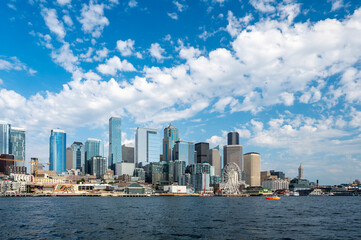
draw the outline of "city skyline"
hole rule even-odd
[[[89,137],[100,139],[104,144],[104,155],[108,157],[109,140],[108,119],[114,115],[122,118],[122,143],[135,145],[134,138],[137,127],[154,128],[160,133],[171,123],[178,128],[180,139],[196,143],[209,142],[211,147],[227,145],[227,132],[238,132],[244,153],[257,152],[261,154],[261,170],[277,169],[292,177],[298,176],[297,168],[301,162],[305,169],[305,177],[332,184],[346,182],[351,178],[360,178],[361,166],[361,139],[360,78],[361,40],[353,36],[361,35],[361,3],[356,1],[290,1],[284,2],[255,0],[247,1],[160,1],[155,4],[144,1],[58,1],[49,2],[29,1],[24,2],[4,1],[0,3],[0,20],[4,35],[0,40],[0,99],[1,119],[14,126],[26,129],[26,160],[38,156],[40,163],[49,160],[49,131],[58,127],[67,133],[67,143],[84,142]]]

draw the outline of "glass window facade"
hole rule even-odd
[[[10,142],[10,124],[9,124],[5,122],[0,122],[0,154],[9,154]]]
[[[85,152],[84,145],[80,142],[74,142],[71,146],[73,153],[73,168],[75,168],[81,170],[82,170],[82,168],[85,164]]]
[[[174,153],[173,149],[176,141],[179,141],[179,132],[177,128],[176,128],[171,124],[166,128],[164,130],[163,149],[163,160],[166,161],[174,161],[175,159]]]
[[[49,170],[54,170],[58,173],[60,173],[66,171],[66,135],[65,131],[58,129],[53,129],[52,131],[51,129],[50,144],[50,154],[49,161],[50,163]]]
[[[25,161],[25,129],[20,128],[16,128],[12,127],[10,130],[10,149],[9,153],[14,155],[14,159],[21,160]],[[24,166],[24,163],[20,162],[14,162],[15,166]]]
[[[108,162],[109,168],[113,168],[113,164],[122,162],[122,153],[121,128],[121,118],[111,117],[109,120],[109,153]]]
[[[159,162],[160,158],[160,152],[159,137],[158,132],[156,129],[144,128],[137,128],[136,135],[136,163],[139,164],[141,163],[143,167],[144,166],[152,162]]]
[[[174,152],[174,156],[175,160],[180,160],[185,161],[186,165],[187,166],[191,164],[195,163],[195,153],[194,155],[195,148],[195,144],[192,142],[182,141],[178,141],[175,143]]]

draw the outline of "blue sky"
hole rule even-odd
[[[344,0],[306,1],[243,0],[155,1],[129,0],[87,1],[57,0],[49,1],[35,0],[23,1],[9,0],[0,2],[0,102],[1,118],[15,126],[27,128],[27,158],[37,156],[43,161],[48,161],[48,141],[51,128],[61,128],[68,133],[67,143],[82,141],[89,137],[102,139],[107,149],[108,139],[108,118],[119,115],[123,120],[123,138],[125,143],[134,144],[135,129],[139,126],[158,128],[161,132],[171,122],[179,128],[181,139],[195,142],[208,141],[213,146],[225,144],[227,131],[239,131],[245,152],[256,151],[261,153],[263,171],[273,169],[284,171],[288,177],[295,177],[300,163],[304,165],[306,177],[311,180],[319,179],[321,184],[335,184],[361,177],[361,68],[361,2]]]

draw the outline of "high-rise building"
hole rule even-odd
[[[191,176],[191,182],[194,189],[197,192],[205,190],[208,191],[209,189],[211,173],[211,165],[207,163],[198,163],[190,165],[189,169]]]
[[[135,150],[134,146],[130,146],[123,144],[122,147],[122,162],[130,163],[134,163],[134,153],[135,155],[134,150]]]
[[[136,146],[135,147],[136,155],[135,153],[136,163],[139,166],[144,166],[153,162],[159,162],[160,158],[160,149],[158,131],[155,129],[146,128],[142,128],[138,127],[136,132],[135,141]]]
[[[134,171],[135,167],[135,165],[136,164],[127,162],[124,162],[120,163],[116,163],[115,166],[115,174],[119,176],[126,175],[133,176]]]
[[[72,169],[74,168],[73,163],[73,151],[71,147],[67,147],[66,150],[66,169]]]
[[[181,183],[181,179],[182,177],[185,173],[186,167],[186,162],[182,160],[175,160],[174,163],[174,172],[173,179],[174,177],[174,182],[177,182],[179,184]]]
[[[0,154],[9,154],[10,146],[10,131],[11,125],[3,121],[0,121]]]
[[[260,163],[261,159],[260,158],[260,153],[251,152],[249,153],[244,154],[244,169],[246,176],[246,184],[247,184],[253,187],[254,186],[261,186],[261,181],[260,183],[261,178]]]
[[[104,147],[102,141],[98,139],[88,138],[85,143],[85,158],[86,162],[85,163],[85,172],[87,173],[91,173],[91,168],[90,161],[92,157],[97,156],[104,156]]]
[[[25,129],[21,128],[10,127],[10,144],[9,153],[13,155],[16,160],[25,160],[25,133],[26,133]],[[20,167],[24,166],[24,163],[22,162],[15,162],[15,167]]]
[[[97,178],[99,178],[106,173],[107,167],[107,159],[106,157],[98,156],[93,156],[90,160],[90,174],[95,175],[96,175]]]
[[[204,142],[200,142],[195,144],[195,150],[197,153],[197,163],[202,163],[207,162],[207,156],[209,148],[209,143]]]
[[[239,133],[237,132],[229,132],[227,135],[227,145],[239,145]]]
[[[181,141],[176,141],[176,142],[173,149],[174,153],[174,160],[180,160],[185,162],[186,166],[195,163],[195,158],[194,160],[195,154],[194,155],[195,147],[195,146],[193,142],[182,141],[180,140]]]
[[[214,148],[216,149],[220,152],[221,160],[221,169],[223,169],[224,164],[223,149],[220,145],[218,145]]]
[[[121,118],[113,117],[112,116],[109,120],[109,154],[108,161],[109,161],[108,165],[110,169],[114,169],[114,168],[113,164],[122,162],[122,153],[121,128]]]
[[[166,161],[175,161],[173,147],[174,149],[175,142],[180,140],[179,137],[179,132],[177,128],[176,128],[171,124],[166,128],[164,129],[163,148],[163,160]]]
[[[304,179],[303,167],[301,163],[298,169],[298,179]]]
[[[243,170],[243,166],[242,162],[243,157],[242,152],[243,148],[242,145],[226,145],[224,146],[223,147],[224,165],[223,167],[232,162],[236,163],[239,167],[242,172]]]
[[[84,171],[85,163],[85,152],[84,145],[80,142],[73,142],[73,143],[71,146],[73,155],[72,160],[73,160],[72,164],[74,169],[78,169]]]
[[[52,131],[51,129],[50,142],[50,154],[49,161],[50,163],[49,170],[53,170],[57,172],[55,173],[60,173],[66,171],[66,135],[65,131],[58,129],[53,129]]]
[[[209,149],[207,155],[208,163],[211,164],[214,168],[215,174],[213,175],[220,176],[221,176],[221,156],[219,151],[218,150],[214,148],[215,149]]]

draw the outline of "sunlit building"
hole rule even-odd
[[[163,161],[171,161],[175,160],[174,153],[173,149],[176,142],[180,140],[179,137],[179,132],[177,128],[176,128],[171,124],[166,128],[164,129],[163,148]]]
[[[66,171],[66,135],[65,131],[58,129],[54,129],[52,130],[51,131],[50,141],[50,145],[49,164],[50,162],[49,170],[51,171],[55,171],[60,174],[61,173]]]
[[[184,161],[186,166],[195,163],[195,153],[194,155],[195,150],[195,146],[193,142],[182,141],[180,140],[181,141],[176,141],[175,145],[173,149],[174,153],[174,160],[179,160]]]
[[[122,131],[121,124],[121,118],[113,117],[112,116],[109,120],[109,155],[108,159],[109,163],[108,164],[109,168],[114,169],[114,168],[113,164],[122,162],[122,144],[121,135]]]
[[[160,158],[160,144],[159,146],[160,141],[159,139],[158,132],[156,129],[144,128],[138,127],[136,132],[135,141],[136,146],[135,147],[135,154],[136,164],[139,166],[144,166],[153,162],[159,162]]]
[[[10,144],[9,153],[15,156],[13,157],[18,160],[25,160],[25,139],[26,133],[25,129],[21,128],[10,127]],[[15,166],[17,167],[24,166],[24,163],[20,162],[15,162]]]
[[[0,121],[0,154],[9,154],[10,144],[10,131],[11,125],[6,122],[2,121]]]

